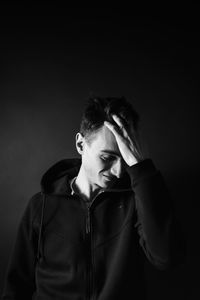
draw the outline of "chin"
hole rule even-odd
[[[104,181],[102,184],[103,189],[104,188],[111,187],[112,186],[114,182],[112,181]]]
[[[105,188],[109,186],[110,185],[106,182],[102,182],[102,181],[97,184],[100,188]]]

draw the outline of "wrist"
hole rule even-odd
[[[132,157],[128,159],[127,162],[126,162],[129,167],[130,167],[138,163],[140,161],[134,157]]]

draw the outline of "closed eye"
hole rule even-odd
[[[103,161],[110,162],[114,160],[116,158],[114,156],[106,155],[102,155],[101,158]]]

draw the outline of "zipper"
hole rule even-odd
[[[92,260],[91,237],[91,223],[90,210],[90,206],[87,206],[86,224],[86,234],[87,252],[87,296],[87,300],[90,300],[92,297]]]
[[[91,206],[92,206],[94,201],[99,194],[97,194],[93,199],[89,205],[86,203],[87,210],[86,215],[86,229],[85,227],[86,233],[86,240],[87,258],[87,283],[86,298],[87,300],[91,300],[93,297],[92,295],[93,291],[93,266],[92,247],[92,240],[91,221]],[[103,190],[102,192],[104,192]]]
[[[91,230],[90,227],[90,208],[88,205],[87,209],[86,224],[86,234],[89,235]]]

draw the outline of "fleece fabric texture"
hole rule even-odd
[[[112,189],[103,191],[93,200],[89,208],[83,199],[71,190],[70,182],[78,173],[81,163],[80,159],[66,159],[57,163],[46,172],[41,181],[41,191],[33,196],[28,202],[19,226],[17,237],[8,268],[2,300],[32,299],[39,300],[82,300],[89,299],[98,300],[145,299],[145,286],[143,268],[144,261],[147,260],[158,269],[167,269],[172,263],[170,240],[172,223],[171,201],[161,173],[156,168],[151,159],[146,159],[128,168],[124,176],[116,182]]]

